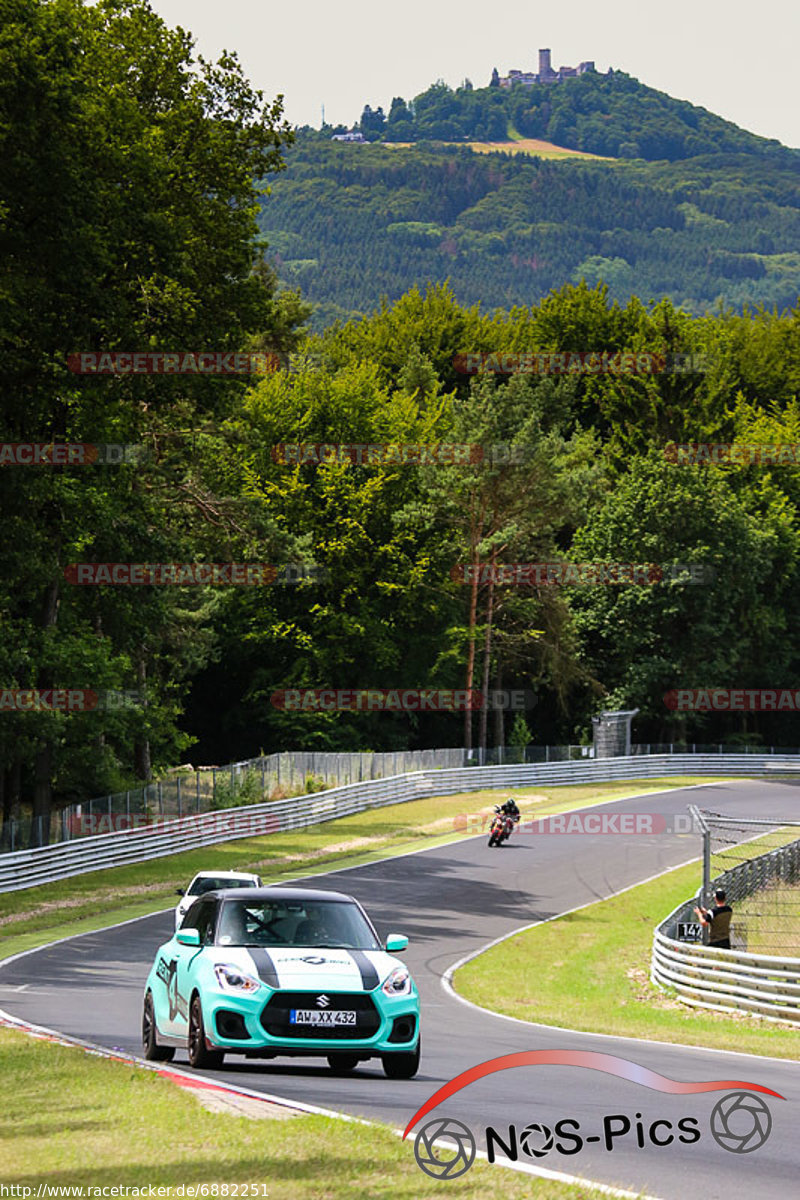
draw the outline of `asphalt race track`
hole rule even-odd
[[[464,1121],[484,1148],[486,1125],[508,1140],[508,1126],[578,1120],[581,1136],[595,1139],[569,1155],[554,1149],[539,1159],[520,1152],[519,1161],[672,1200],[796,1195],[800,1176],[800,1139],[796,1136],[800,1073],[796,1063],[564,1031],[496,1017],[453,998],[441,983],[450,965],[515,928],[583,906],[700,855],[698,835],[654,835],[516,836],[500,850],[489,850],[485,836],[329,875],[330,886],[359,897],[382,934],[405,932],[412,941],[404,957],[414,973],[422,998],[423,1065],[414,1081],[386,1080],[378,1059],[364,1064],[348,1078],[333,1077],[323,1060],[250,1060],[228,1058],[222,1071],[204,1073],[251,1088],[404,1127],[415,1112],[445,1081],[487,1059],[524,1050],[590,1050],[615,1055],[680,1081],[743,1080],[774,1089],[787,1099],[766,1098],[774,1122],[768,1142],[751,1154],[732,1153],[715,1143],[708,1128],[711,1110],[725,1092],[672,1096],[593,1070],[570,1066],[526,1066],[498,1072],[470,1085],[430,1114]],[[141,991],[156,948],[172,934],[172,911],[48,947],[0,967],[0,1007],[19,1018],[106,1046],[140,1054]],[[732,815],[795,818],[800,810],[800,784],[743,780],[605,804],[591,811],[685,814],[688,803]],[[655,1120],[677,1121],[696,1117],[701,1136],[694,1144],[653,1145],[647,1131]],[[605,1148],[603,1117],[627,1115],[632,1129]],[[645,1131],[640,1149],[635,1128],[640,1114]],[[178,1052],[175,1065],[186,1066],[185,1056]],[[326,886],[322,876],[314,876],[314,886]]]

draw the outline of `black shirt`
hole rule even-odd
[[[715,904],[713,908],[707,911],[707,919],[710,923],[710,941],[724,940],[729,938],[732,909],[728,904]]]

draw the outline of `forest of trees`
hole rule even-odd
[[[670,442],[800,442],[800,310],[733,312],[696,316],[633,285],[619,304],[606,285],[563,282],[538,301],[514,299],[491,314],[443,284],[430,284],[413,224],[459,225],[459,236],[492,237],[500,192],[516,223],[528,219],[531,187],[543,221],[558,224],[560,187],[569,188],[588,228],[601,199],[609,226],[644,253],[649,238],[679,238],[704,213],[706,249],[734,269],[736,233],[749,219],[735,187],[696,175],[679,204],[653,178],[486,160],[343,160],[325,181],[312,154],[276,179],[268,211],[284,205],[287,240],[326,233],[372,254],[368,234],[379,204],[421,285],[369,314],[308,336],[309,303],[278,283],[261,253],[255,180],[273,180],[292,137],[278,102],[268,104],[248,87],[234,58],[192,65],[190,46],[140,2],[9,0],[13,14],[0,101],[0,226],[4,295],[0,318],[3,444],[130,443],[142,452],[123,465],[0,465],[2,697],[21,689],[119,689],[139,697],[130,707],[81,712],[0,710],[0,808],[5,822],[23,806],[35,815],[144,780],[179,761],[221,762],[285,748],[365,750],[504,742],[509,731],[501,712],[484,723],[449,714],[291,712],[275,707],[272,694],[287,687],[529,689],[539,700],[524,718],[535,743],[585,739],[594,713],[605,707],[638,707],[640,739],[797,743],[796,716],[784,713],[690,714],[670,710],[663,696],[676,687],[790,687],[800,682],[800,466],[682,465],[670,459]],[[308,350],[306,365],[259,378],[73,374],[68,356],[89,351],[291,351]],[[703,585],[689,584],[680,571],[654,586],[463,586],[453,575],[460,565],[556,561],[697,564],[709,569]],[[83,563],[302,563],[325,569],[291,586],[76,586],[70,564]],[[524,462],[453,465],[282,464],[273,447],[289,443],[505,443],[525,448]],[[459,355],[579,351],[706,355],[702,370],[689,373],[463,374]],[[797,195],[777,164],[763,181],[758,221],[779,252],[797,220]],[[506,256],[485,249],[501,276]],[[756,184],[737,164],[743,193]],[[472,295],[489,287],[478,268]]]
[[[648,87],[624,72],[611,71],[607,74],[591,72],[559,83],[476,88],[468,81],[454,90],[440,80],[408,103],[400,96],[393,99],[388,113],[365,105],[358,127],[369,141],[401,142],[436,141],[504,141],[513,131],[525,137],[543,139],[563,147],[615,158],[675,161],[709,154],[746,153],[797,166],[800,152],[791,150],[777,142],[748,132],[706,110]]]
[[[393,301],[419,281],[448,281],[461,303],[505,308],[533,303],[566,281],[606,282],[611,297],[623,303],[633,292],[648,301],[667,297],[679,308],[699,315],[722,304],[741,310],[744,304],[791,307],[800,288],[800,173],[792,164],[748,154],[716,154],[674,163],[647,164],[558,161],[501,153],[481,154],[464,147],[394,147],[333,144],[303,134],[287,154],[287,170],[273,182],[258,221],[272,262],[285,285],[299,288],[316,305],[312,325],[319,330],[336,318],[373,311],[382,295]]]

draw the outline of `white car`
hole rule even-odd
[[[187,912],[196,899],[207,892],[233,888],[264,887],[263,882],[257,874],[225,870],[217,871],[208,870],[197,873],[187,889],[177,889],[177,894],[182,897],[175,910],[175,929],[179,928]]]

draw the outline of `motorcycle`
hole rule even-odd
[[[489,847],[499,846],[510,837],[516,823],[519,818],[503,812],[500,808],[495,808],[496,815],[493,820],[490,828]]]

